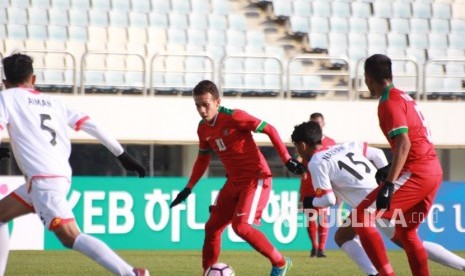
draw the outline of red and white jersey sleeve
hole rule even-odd
[[[377,170],[374,166],[365,156],[367,144],[360,142],[353,142],[333,146],[328,149],[316,152],[312,157],[308,165],[312,178],[314,189],[315,187],[316,197],[313,202],[314,205],[320,207],[318,203],[318,198],[334,193],[334,195],[353,207],[356,207],[377,185],[375,179],[375,175]]]
[[[29,179],[39,176],[61,176],[71,179],[71,168],[68,161],[70,155],[71,149],[70,139],[68,133],[70,127],[78,131],[80,126],[88,118],[85,114],[71,109],[55,100],[46,94],[40,93],[31,89],[14,88],[3,91],[0,95],[0,127],[8,129],[14,155],[19,166],[25,176]]]

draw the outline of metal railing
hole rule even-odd
[[[350,99],[350,66],[349,59],[345,56],[329,56],[317,54],[306,54],[304,55],[298,55],[290,58],[287,64],[287,85],[286,98],[290,98],[292,89],[290,80],[292,76],[319,76],[323,77],[330,76],[339,76],[347,78],[347,84],[342,87],[335,87],[337,86],[329,87],[305,87],[306,90],[311,90],[327,92],[330,91],[347,91],[348,99]],[[326,69],[322,70],[317,70],[313,72],[291,72],[291,67],[293,63],[301,60],[305,60],[313,62],[317,61],[324,62],[330,62],[330,63],[338,61],[342,63],[342,67],[348,68],[346,70],[340,71]]]
[[[429,71],[428,69],[435,64],[444,65],[448,63],[461,63],[463,67],[465,64],[465,58],[436,58],[427,61],[423,67],[423,99],[426,100],[430,94],[437,93],[450,93],[454,94],[461,93],[465,93],[464,89],[456,90],[451,90],[447,88],[443,88],[439,91],[430,91],[427,85],[427,80],[430,78],[440,78],[441,80],[446,79],[460,79],[464,80],[465,78],[463,74],[463,70],[460,72],[443,72],[443,74],[428,73]]]

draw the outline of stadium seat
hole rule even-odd
[[[444,49],[436,49],[430,48],[428,49],[427,50],[427,58],[430,59],[443,58],[447,58],[447,51]]]
[[[465,2],[461,3],[456,3],[452,4],[452,17],[456,19],[465,19]]]
[[[244,16],[241,14],[231,14],[227,16],[228,24],[228,28],[229,30],[246,31],[247,29],[247,24],[245,16]]]
[[[110,1],[112,0],[100,0],[96,1],[91,1],[91,9],[97,10],[102,12],[106,12],[111,10],[111,6]]]
[[[434,2],[436,3],[432,3],[432,18],[449,19],[450,19],[452,14],[451,10],[451,6],[450,3],[440,3]]]
[[[219,0],[210,0],[211,6],[211,12],[215,14],[228,15],[230,12],[230,6],[229,8],[230,3],[229,1]]]
[[[323,0],[314,0],[312,3],[313,16],[314,15],[321,17],[330,17],[331,15],[331,6],[330,2]]]
[[[129,21],[128,14],[127,12],[117,11],[110,11],[108,12],[109,20],[109,26],[112,27],[116,27],[125,28],[129,26]]]
[[[189,28],[193,29],[206,30],[208,27],[208,18],[206,15],[197,13],[192,13],[188,15],[189,24]]]
[[[440,49],[445,50],[448,48],[447,35],[443,34],[433,33],[429,33],[428,36],[428,40],[429,44],[428,45],[430,49]]]
[[[322,33],[312,32],[309,35],[309,46],[313,49],[317,48],[322,49],[328,49],[329,45],[328,41],[328,37],[326,33]]]
[[[330,27],[328,18],[324,17],[320,17],[312,16],[310,19],[310,32],[314,32],[323,33],[328,32],[330,31]]]
[[[351,17],[349,19],[350,32],[364,33],[362,34],[364,34],[368,32],[368,24],[366,19],[365,18]]]
[[[6,25],[8,22],[6,11],[5,9],[0,7],[0,25]]]
[[[128,41],[127,39],[128,43],[138,43],[143,44],[147,43],[148,39],[147,30],[146,28],[142,28],[130,27],[127,29]]]
[[[89,25],[89,16],[88,11],[79,10],[75,9],[71,9],[70,11],[69,9],[69,25],[73,26],[77,26],[86,27]]]
[[[351,16],[350,8],[350,4],[349,2],[335,1],[331,3],[331,15],[334,17],[342,17],[347,18]]]
[[[188,14],[191,12],[190,3],[188,0],[171,0],[171,12],[179,14]]]
[[[246,46],[250,46],[253,50],[253,48],[258,49],[264,49],[266,43],[265,42],[265,35],[263,32],[254,30],[248,30],[250,31],[246,31]]]
[[[246,45],[246,41],[245,32],[242,31],[228,30],[226,32],[226,39],[227,45],[232,46],[232,45],[240,47],[244,47]]]
[[[187,37],[186,30],[170,28],[167,31],[167,36],[169,45],[170,44],[179,44],[183,45],[187,44]]]
[[[27,10],[28,18],[28,25],[40,25],[45,26],[49,23],[47,14],[47,10],[42,8],[30,8]],[[3,10],[1,9],[0,9],[1,12]],[[0,16],[2,16],[1,13]]]
[[[370,33],[379,33],[384,34],[388,33],[389,30],[388,23],[387,19],[383,18],[371,17],[368,20],[368,24]]]
[[[411,16],[411,7],[410,2],[398,1],[394,1],[392,4],[392,16],[395,18],[410,18]]]
[[[90,24],[89,27],[105,27],[109,26],[109,21],[108,12],[96,9],[92,9],[88,11],[89,17]]]
[[[443,34],[447,34],[450,32],[449,21],[450,20],[445,19],[431,18],[430,20],[431,32],[436,33]],[[465,25],[465,22],[463,22],[464,23]]]
[[[127,29],[128,28],[114,27],[108,27],[107,30],[107,39],[106,43],[111,44],[120,49],[124,49],[124,46],[128,40]],[[118,51],[114,48],[109,47],[109,49],[112,49],[112,51]]]
[[[159,13],[153,12],[148,14],[150,26],[152,27],[159,28],[168,28],[168,15],[163,13]]]
[[[422,66],[426,60],[426,51],[425,49],[421,49],[408,47],[406,50],[406,55],[414,57],[420,66]]]
[[[374,16],[382,18],[391,18],[393,13],[392,9],[392,5],[391,1],[374,1],[373,4]]]
[[[395,48],[401,48],[403,49],[407,47],[407,37],[405,34],[393,33],[388,33],[387,35],[388,43],[388,47]]]
[[[463,58],[464,54],[465,56],[465,51],[463,49],[459,49],[449,48],[446,50],[446,54],[448,58]]]
[[[168,18],[169,28],[178,29],[187,29],[189,25],[187,14],[183,14],[171,12],[170,14],[169,12]]]
[[[76,26],[69,26],[68,28],[69,40],[79,42],[86,43],[88,40],[88,36],[87,29],[86,27]]]
[[[27,10],[22,8],[15,8],[11,7],[7,9],[8,23],[9,24],[17,24],[24,25],[28,24]]]
[[[410,21],[410,31],[413,33],[425,34],[429,33],[429,24],[428,19],[420,18],[411,18]]]
[[[331,32],[336,33],[343,33],[345,34],[349,32],[349,24],[347,18],[339,17],[331,17],[330,20],[330,28]]]
[[[131,0],[111,0],[111,8],[113,11],[124,12],[128,13],[131,9]]]
[[[209,45],[221,46],[222,47],[226,46],[226,33],[223,31],[219,30],[215,30],[209,29],[207,32],[207,36]]]
[[[303,17],[307,17],[308,19],[312,13],[311,6],[311,2],[306,0],[294,0],[296,1],[292,1],[292,5],[293,15],[292,17],[297,16]]]
[[[55,8],[53,8],[48,10],[49,18],[49,24],[59,26],[67,26],[69,25],[68,12],[61,9]]]
[[[282,18],[282,19],[291,17],[293,14],[292,8],[291,1],[283,0],[273,0],[273,12],[278,18]]]
[[[418,18],[423,18],[428,19],[432,17],[431,7],[430,3],[418,2],[413,2],[412,5],[412,13],[413,17]]]
[[[67,10],[71,7],[70,0],[51,0],[51,7],[56,9]]]
[[[46,26],[36,25],[28,25],[27,27],[28,39],[36,40],[45,42],[48,39],[47,28]]]
[[[206,32],[205,30],[192,29],[188,29],[187,32],[187,40],[188,44],[193,45],[197,45],[201,46],[206,45],[207,41]]]
[[[355,1],[351,2],[352,17],[355,18],[369,18],[371,15],[371,11],[370,4],[365,2],[358,1]]]
[[[201,0],[190,0],[191,3],[190,4],[192,12],[191,14],[196,14],[205,16],[210,13],[210,8],[209,1]]]
[[[429,45],[428,44],[427,34],[417,33],[410,33],[408,36],[409,43],[409,47],[419,49],[427,49]]]
[[[310,27],[308,17],[292,16],[289,20],[289,24],[291,34],[301,35],[307,33],[309,33],[310,29]]]
[[[132,11],[135,12],[143,13],[147,13],[151,12],[151,10],[150,1],[142,1],[132,0],[131,3]]]
[[[87,11],[91,8],[90,1],[88,0],[71,0],[71,5],[70,9],[78,10],[86,12]],[[139,1],[142,2],[147,2],[145,1]]]
[[[129,25],[130,27],[147,28],[149,25],[149,20],[147,14],[148,13],[136,12],[130,12],[129,15]]]
[[[408,34],[410,31],[409,20],[405,18],[391,18],[389,22],[390,22],[390,31],[394,33],[404,34]]]
[[[50,7],[50,0],[31,0],[30,3],[31,4],[30,7],[37,8],[46,9]]]
[[[29,4],[29,0],[12,0],[14,1],[10,1],[10,7],[23,9],[27,9],[28,8],[30,3]]]
[[[151,0],[152,11],[157,13],[161,13],[168,14],[170,11],[170,1],[162,0]]]
[[[227,24],[227,19],[225,15],[215,14],[209,14],[208,17],[208,23],[209,29],[219,30],[224,31],[226,31],[228,27]]]
[[[8,24],[7,26],[6,24],[7,30],[7,35],[8,39],[19,40],[23,40],[27,39],[27,33],[26,26],[21,24]]]
[[[97,26],[90,25],[88,28],[89,41],[91,42],[95,42],[99,44],[105,44],[106,41],[108,36],[107,37],[107,32],[106,28]]]
[[[50,40],[56,40],[66,42],[66,41],[68,38],[67,28],[65,26],[61,26],[49,25],[48,28],[48,36]]]
[[[30,50],[45,50],[46,46],[45,45],[45,40],[27,39],[29,40],[25,40],[24,43],[25,49]]]
[[[450,29],[451,34],[460,34],[465,35],[465,19],[455,19],[455,18],[450,20],[450,24],[451,30]]]
[[[379,51],[380,53],[385,52],[385,50],[387,46],[386,35],[379,33],[369,33],[368,35],[367,33],[368,43],[368,49],[371,53],[374,52]]]

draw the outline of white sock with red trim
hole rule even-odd
[[[459,256],[448,250],[441,245],[433,242],[423,241],[423,245],[428,255],[428,259],[446,266],[459,270],[465,271],[465,259]]]
[[[9,252],[9,236],[8,223],[1,223],[0,221],[0,275],[4,275],[6,270],[6,268]]]
[[[72,248],[82,253],[98,263],[116,275],[123,275],[125,276],[134,275],[133,267],[128,264],[122,259],[112,250],[104,243],[98,239],[83,233],[81,233],[76,239]]]
[[[358,240],[358,236],[352,240],[350,240],[346,242],[340,247],[360,268],[363,272],[369,275],[374,275],[378,274],[377,270],[376,269],[368,257],[366,253],[361,245]]]

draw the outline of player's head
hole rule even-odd
[[[221,100],[219,94],[217,86],[211,81],[207,80],[203,80],[196,85],[193,90],[193,95],[196,107],[199,114],[205,121],[210,122],[215,118],[218,112],[218,108],[220,105]]]
[[[372,96],[380,96],[385,86],[391,83],[393,78],[392,75],[392,64],[391,60],[388,56],[380,54],[374,54],[365,60],[364,68],[365,74],[365,82]]]
[[[312,113],[309,118],[309,121],[317,122],[320,126],[323,129],[325,125],[324,117],[322,113],[316,112],[314,113]]]
[[[297,151],[302,158],[309,160],[313,154],[314,150],[321,144],[322,134],[322,130],[320,126],[317,122],[311,121],[307,121],[309,122],[304,122],[294,127],[294,130],[291,136],[291,139]]]
[[[33,65],[33,61],[30,56],[19,53],[15,53],[7,57],[3,58],[2,63],[3,65],[5,78],[3,82],[6,88],[16,87],[20,86],[31,87],[34,85],[35,79],[32,63]]]

